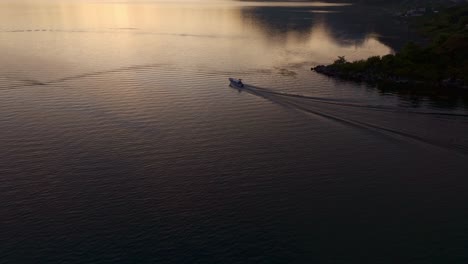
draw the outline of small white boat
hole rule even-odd
[[[230,84],[232,87],[239,88],[243,88],[244,86],[243,82],[242,84],[242,79],[229,78]]]

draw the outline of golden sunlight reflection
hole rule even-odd
[[[244,14],[256,6],[268,5],[280,6],[287,3],[246,3],[219,1],[209,2],[214,4],[201,7],[193,2],[138,2],[138,4],[112,1],[47,1],[40,3],[33,1],[24,1],[16,2],[7,8],[0,8],[0,34],[9,34],[7,40],[0,44],[2,48],[16,54],[33,57],[37,61],[60,61],[64,68],[84,69],[122,67],[139,63],[151,63],[155,62],[216,66],[223,63],[233,67],[248,64],[252,67],[272,68],[281,64],[306,62],[315,63],[329,63],[339,56],[345,56],[350,59],[359,59],[374,55],[382,55],[391,53],[392,49],[380,42],[375,35],[365,35],[359,39],[340,38],[326,23],[326,14],[316,14],[324,17],[307,25],[310,30],[294,30],[276,31],[276,24],[261,20],[254,16]],[[323,3],[296,3],[297,6],[331,6]],[[0,58],[11,60],[7,54],[3,54]],[[226,62],[214,58],[225,58],[230,56]],[[32,36],[34,40],[34,45],[29,44]],[[94,60],[98,55],[102,59],[98,61]]]
[[[379,41],[373,34],[369,34],[362,40],[354,40],[356,41],[344,40],[341,43],[332,37],[329,30],[324,23],[321,23],[312,27],[310,37],[307,42],[307,47],[311,49],[318,60],[325,61],[331,58],[336,58],[336,56],[341,54],[347,56],[347,58],[352,60],[361,59],[369,56],[378,55],[384,55],[392,53],[392,49]]]

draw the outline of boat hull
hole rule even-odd
[[[231,78],[229,78],[230,84],[233,87],[239,88],[243,88],[244,86],[245,85],[241,83],[239,79]]]

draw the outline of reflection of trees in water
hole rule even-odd
[[[247,7],[242,10],[243,19],[259,25],[269,37],[273,37],[277,39],[286,38],[287,33],[292,32],[297,33],[299,37],[307,38],[313,27],[319,24],[326,25],[330,35],[338,44],[343,45],[361,44],[372,34],[377,35],[380,41],[395,50],[400,49],[408,39],[406,25],[401,26],[387,14],[384,14],[375,8],[359,6],[334,6],[312,7]]]
[[[393,85],[381,85],[377,86],[378,91],[383,95],[389,95],[387,94],[397,95],[401,102],[405,102],[414,107],[418,107],[428,102],[434,107],[445,109],[450,109],[455,110],[461,107],[468,110],[468,92],[458,89],[439,89],[432,87],[417,87],[403,86],[401,87]]]
[[[370,35],[374,35],[384,44],[395,50],[401,49],[407,41],[414,40],[414,36],[408,33],[407,25],[402,25],[388,14],[383,13],[374,7],[353,6],[317,7],[280,7],[265,6],[261,7],[246,7],[242,9],[242,15],[245,22],[250,23],[260,28],[268,38],[278,41],[286,40],[289,33],[294,32],[296,37],[301,40],[307,41],[314,27],[325,27],[329,35],[337,44],[345,46],[354,45],[358,46],[364,43]],[[391,85],[376,87],[381,94],[390,94],[397,95],[401,101],[416,107],[429,101],[432,106],[447,109],[455,109],[459,107],[468,108],[468,92],[427,89],[422,89],[415,87],[397,87]]]

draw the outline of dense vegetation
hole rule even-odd
[[[439,86],[447,86],[466,87],[468,83],[468,4],[450,8],[434,15],[421,17],[414,21],[426,36],[430,37],[431,43],[426,46],[422,46],[410,43],[395,55],[378,56],[359,61],[349,62],[342,56],[330,66],[317,66],[315,71],[332,76],[348,79],[373,82],[424,83],[430,83]]]

